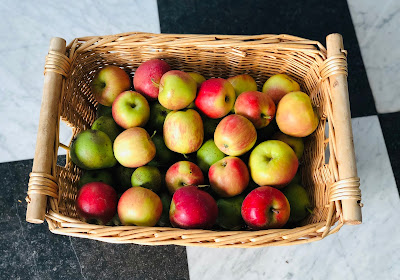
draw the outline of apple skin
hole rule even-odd
[[[163,75],[160,81],[159,90],[158,100],[161,105],[168,109],[173,110],[179,110],[184,108],[190,105],[196,97],[197,87],[196,81],[188,74],[182,71],[176,70],[171,70]]]
[[[223,152],[221,152],[215,144],[213,139],[210,139],[205,142],[197,152],[196,156],[198,165],[203,172],[208,172],[209,169],[211,165],[222,159],[226,156]]]
[[[299,163],[296,155],[290,146],[283,142],[278,140],[269,140],[260,144],[253,149],[250,155],[249,161],[249,165],[251,176],[254,182],[261,186],[266,185],[273,186],[280,189],[292,181],[297,171]]]
[[[232,85],[235,91],[236,98],[241,94],[244,92],[249,91],[257,91],[257,85],[255,81],[250,75],[246,74],[241,74],[243,75],[238,75],[227,79]]]
[[[234,105],[235,99],[235,91],[233,87],[227,80],[219,78],[213,78],[203,82],[200,88],[196,99],[195,100],[195,104],[198,109],[209,118],[215,118],[213,119],[221,118],[225,116],[230,112]]]
[[[91,127],[92,130],[98,130],[102,131],[107,134],[112,142],[114,142],[115,138],[122,132],[122,128],[119,126],[117,124],[114,120],[112,116],[102,116],[97,119],[94,122]]]
[[[287,75],[285,74],[279,74],[271,76],[264,84],[263,87],[262,92],[267,94],[272,98],[275,103],[276,104],[280,103],[279,102],[287,93],[300,90],[300,88],[299,84]]]
[[[102,182],[91,182],[82,186],[77,195],[76,202],[76,209],[79,216],[86,221],[90,223],[95,222],[99,224],[105,225],[112,219],[116,212],[117,204],[117,195],[114,189],[110,186]]]
[[[290,136],[297,137],[305,137],[309,135],[314,132],[317,127],[319,123],[319,119],[317,115],[312,106],[311,100],[308,95],[302,92],[298,91],[289,93],[284,96],[279,103],[276,114],[276,119],[279,129],[284,133]]]
[[[256,129],[259,129],[267,126],[275,116],[276,107],[272,99],[267,95],[263,93],[255,91],[248,91],[242,93],[236,100],[234,108],[235,114],[241,115],[245,117],[251,121]]]
[[[307,192],[301,185],[293,183],[288,184],[285,188],[281,190],[288,200],[291,208],[291,211],[288,223],[296,223],[302,220],[309,215],[312,211],[312,206],[308,196]]]
[[[115,121],[118,125],[126,129],[138,126],[144,126],[149,119],[150,113],[150,109],[149,105],[147,101],[141,94],[134,91],[125,91],[120,94],[114,101],[112,107],[112,114]]]
[[[115,186],[115,182],[113,178],[113,174],[110,169],[99,169],[97,170],[86,170],[82,175],[79,180],[78,186],[80,188],[84,185],[88,183],[95,182],[102,182],[108,185],[113,187]]]
[[[133,187],[137,186],[149,189],[156,193],[160,191],[162,187],[162,176],[158,168],[150,166],[141,166],[136,169],[133,173],[131,179],[131,183]]]
[[[217,224],[221,227],[228,230],[240,230],[244,226],[244,222],[241,213],[241,206],[245,197],[244,195],[240,195],[235,197],[227,198],[221,198],[217,200],[218,212]]]
[[[116,66],[110,65],[105,67],[98,72],[91,83],[91,89],[94,96],[97,101],[101,104],[105,106],[111,106],[116,97],[122,92],[128,90],[131,86],[130,77],[125,71],[120,68]]]
[[[154,102],[150,107],[150,117],[147,125],[150,130],[154,130],[158,132],[161,134],[163,129],[163,125],[166,117],[171,110],[168,109],[164,107],[158,102]]]
[[[133,168],[145,165],[149,162],[155,157],[156,151],[155,146],[146,130],[142,128],[138,127],[134,127],[128,129],[124,131],[115,139],[114,144],[114,154],[119,163],[123,166]]]
[[[212,119],[202,115],[203,122],[204,128],[204,138],[206,139],[210,139],[214,137],[214,133],[216,129],[217,126],[222,119]]]
[[[202,75],[196,72],[187,72],[187,74],[188,74],[196,81],[197,87],[198,88],[200,88],[201,84],[206,80]]]
[[[162,134],[155,134],[152,138],[153,143],[155,144],[156,150],[156,154],[152,161],[148,163],[149,166],[160,167],[166,167],[170,166],[173,162],[176,162],[176,159],[181,155],[172,151],[166,147]]]
[[[158,226],[165,227],[171,227],[169,216],[169,212],[172,199],[171,195],[170,194],[166,192],[162,192],[160,195],[161,203],[162,201],[163,210],[160,218],[158,222],[157,223]]]
[[[167,188],[172,195],[179,189],[186,186],[191,186],[191,185],[195,186],[200,185],[204,183],[204,176],[200,168],[195,164],[191,162],[187,161],[180,161],[173,164],[167,171],[165,176],[165,180]]]
[[[105,106],[101,104],[98,104],[98,106],[96,112],[96,117],[97,119],[101,117],[102,116],[108,116],[112,117],[112,107],[110,106]]]
[[[209,170],[208,175],[211,187],[220,197],[232,197],[240,194],[245,190],[249,183],[249,173],[248,169],[246,165],[240,158],[234,157],[226,157],[212,165]]]
[[[254,145],[257,139],[257,133],[255,128],[251,122],[246,118],[242,116],[234,114],[226,117],[220,121],[215,131],[214,136],[214,141],[217,147],[224,153],[231,156],[238,156],[242,155],[251,149]]]
[[[168,114],[165,120],[163,130],[163,134],[165,145],[171,150],[178,153],[185,154],[196,152],[201,146],[203,142],[204,137],[204,133],[203,122],[199,114],[196,110],[190,109],[185,110],[187,111],[173,111]]]
[[[135,90],[144,96],[147,100],[155,100],[158,98],[159,90],[159,84],[162,77],[165,73],[171,70],[169,65],[165,61],[157,59],[151,59],[141,64],[137,69],[134,75],[133,82]]]
[[[141,187],[132,187],[123,193],[118,203],[118,215],[122,224],[125,225],[150,226],[150,227],[156,225],[156,224],[160,218],[163,209],[161,200],[159,196],[152,191],[148,189]]]
[[[118,194],[122,194],[124,192],[128,189],[132,187],[131,183],[131,179],[132,175],[135,170],[135,168],[129,168],[119,164],[113,168],[113,176],[115,181],[115,185],[112,186],[116,189],[116,190]]]
[[[206,192],[199,189],[195,186],[189,186],[187,187],[181,188],[176,191],[173,196],[170,208],[170,221],[173,226],[186,229],[209,229],[214,225],[218,216],[218,207],[216,202],[211,195]]]
[[[284,194],[278,189],[268,186],[262,186],[250,192],[243,201],[241,211],[243,219],[250,228],[258,230],[274,228],[282,228],[288,221],[290,214],[290,206],[288,201]]]
[[[273,140],[279,140],[286,143],[287,144],[293,149],[295,153],[299,160],[302,156],[304,151],[304,143],[302,138],[290,136],[285,134],[281,132],[276,132],[272,137]]]

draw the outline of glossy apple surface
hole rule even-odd
[[[262,92],[267,94],[272,98],[275,103],[276,104],[280,103],[279,102],[287,93],[300,90],[300,88],[299,84],[286,74],[278,74],[272,76],[264,83],[263,87]]]
[[[186,186],[190,186],[194,185],[195,186],[199,185],[204,184],[204,177],[202,172],[200,168],[195,164],[191,162],[187,161],[180,161],[173,164],[167,171],[165,176],[165,180],[167,188],[172,195],[176,190]]]

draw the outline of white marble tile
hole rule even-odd
[[[395,112],[400,110],[400,67],[399,63],[400,59],[400,34],[399,30],[400,22],[400,1],[396,0],[385,0],[381,1],[371,0],[348,0],[349,7],[359,43],[367,74],[372,90],[376,104],[377,109],[379,113]]]
[[[343,226],[339,232],[320,241],[308,244],[295,246],[252,249],[214,249],[194,247],[187,247],[188,260],[191,280],[210,279],[244,279],[248,280],[259,279],[400,279],[400,211],[400,201],[378,118],[374,116],[353,119],[354,138],[359,176],[361,180],[363,210],[363,224],[358,226]]]
[[[146,1],[131,1],[127,0],[119,1],[92,1],[88,0],[74,1],[1,1],[0,16],[0,94],[1,98],[0,107],[0,162],[10,161],[33,158],[34,154],[42,93],[44,60],[48,50],[50,38],[55,36],[64,38],[68,42],[77,37],[96,35],[105,35],[133,31],[138,31],[160,33],[157,3],[156,0]],[[69,128],[62,125],[60,135],[60,141],[67,144],[72,134]]]

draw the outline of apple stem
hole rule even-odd
[[[151,136],[150,138],[152,138],[156,135],[157,131],[155,130]]]
[[[279,214],[279,210],[275,209],[270,210],[276,214]]]
[[[306,210],[311,214],[313,214],[313,209],[312,209],[308,207],[306,207]]]
[[[183,154],[183,155],[185,159],[189,159],[190,158],[186,155],[188,154]]]
[[[155,87],[159,88],[159,83],[155,82],[153,78],[152,77],[151,81]]]
[[[210,185],[197,185],[198,188],[203,188],[210,187]]]

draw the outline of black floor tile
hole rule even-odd
[[[319,1],[315,0],[303,1],[284,0],[278,1],[253,0],[247,1],[210,1],[194,0],[186,1],[158,0],[158,6],[161,30],[162,33],[207,34],[241,34],[245,35],[260,34],[276,34],[285,33],[319,41],[325,45],[325,38],[328,34],[337,32],[343,34],[345,47],[348,51],[349,75],[349,86],[352,117],[366,116],[376,114],[375,105],[365,70],[354,28],[346,0],[330,1]]]

